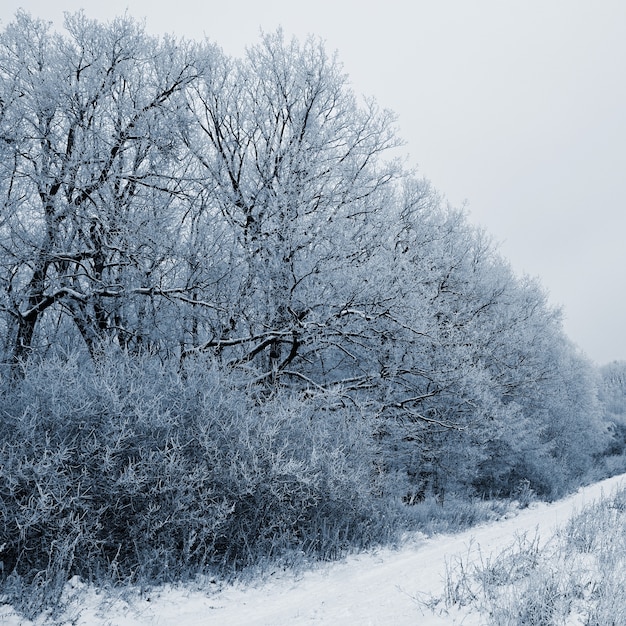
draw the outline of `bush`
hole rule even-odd
[[[239,389],[234,379],[220,375],[210,361],[194,361],[181,373],[148,358],[138,362],[121,356],[104,358],[95,370],[74,359],[44,363],[28,372],[24,380],[3,392],[0,407],[4,418],[0,427],[0,502],[3,524],[0,528],[5,596],[28,613],[58,598],[64,583],[74,574],[88,580],[140,581],[154,583],[184,579],[206,570],[228,574],[270,559],[331,558],[351,547],[359,548],[391,536],[393,520],[380,513],[381,502],[371,495],[373,452],[367,423],[331,397],[300,399],[286,392],[262,399],[249,389]]]

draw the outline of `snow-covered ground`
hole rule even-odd
[[[609,495],[626,477],[622,475],[594,484],[563,500],[552,504],[536,504],[508,519],[483,525],[455,535],[440,535],[429,538],[412,537],[398,550],[382,549],[350,557],[340,562],[321,566],[298,576],[276,573],[253,585],[218,586],[209,582],[206,587],[217,587],[201,591],[190,587],[166,588],[132,598],[127,593],[119,597],[80,588],[80,583],[76,583],[79,600],[69,603],[66,624],[103,626],[193,626],[209,624],[232,626],[291,625],[315,623],[337,625],[440,625],[461,624],[469,626],[481,623],[479,616],[462,610],[445,615],[434,615],[417,602],[416,597],[427,598],[429,594],[441,595],[446,567],[456,556],[479,555],[486,557],[507,547],[521,534],[530,533],[546,539],[575,512],[604,495]],[[9,626],[29,623],[20,621],[5,607],[0,612],[0,623]]]

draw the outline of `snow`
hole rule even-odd
[[[430,626],[460,624],[471,626],[480,624],[480,617],[463,607],[446,615],[434,614],[415,599],[442,594],[446,563],[452,562],[456,556],[488,556],[509,546],[517,536],[528,533],[546,540],[578,510],[610,493],[626,480],[625,474],[585,487],[572,496],[551,504],[537,503],[510,518],[476,527],[456,535],[439,535],[427,538],[417,534],[407,539],[399,549],[382,549],[351,556],[340,562],[323,565],[299,575],[279,572],[253,584],[221,585],[207,581],[205,590],[188,586],[161,588],[150,593],[132,594],[127,591],[96,592],[76,580],[71,581],[68,592],[74,596],[61,623],[101,626],[186,626],[209,625],[248,626],[310,624],[357,625],[415,625]],[[0,624],[25,626],[31,622],[20,621],[8,607],[0,607]]]

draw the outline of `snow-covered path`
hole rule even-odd
[[[486,556],[509,546],[518,534],[538,532],[539,536],[546,539],[577,510],[610,491],[624,480],[623,476],[596,483],[561,501],[551,504],[538,504],[509,519],[476,527],[456,535],[440,535],[406,546],[399,550],[382,550],[355,556],[321,571],[310,572],[297,582],[262,585],[254,589],[227,589],[213,598],[213,609],[206,614],[205,623],[236,625],[263,625],[323,623],[328,624],[415,625],[460,623],[452,615],[442,618],[422,611],[414,598],[419,593],[441,594],[446,562],[457,555],[466,554],[470,546]]]
[[[486,556],[510,545],[518,534],[537,532],[545,540],[576,511],[611,491],[626,480],[625,476],[618,476],[584,488],[574,495],[553,504],[537,504],[508,519],[476,527],[456,535],[441,535],[426,539],[416,539],[397,550],[388,549],[352,556],[341,562],[327,565],[306,573],[297,579],[281,574],[251,586],[230,586],[209,594],[182,588],[162,590],[148,598],[131,602],[108,600],[103,603],[102,596],[87,594],[76,623],[84,625],[111,624],[117,626],[189,626],[204,625],[247,626],[308,624],[313,623],[337,625],[421,625],[478,624],[478,616],[461,613],[440,617],[421,609],[414,597],[419,594],[442,594],[446,562],[459,555],[466,555],[469,549]],[[16,624],[9,618],[6,623]]]

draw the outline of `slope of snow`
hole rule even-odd
[[[468,626],[480,623],[479,616],[462,610],[444,616],[436,615],[421,607],[416,597],[426,598],[430,594],[442,594],[446,563],[461,555],[488,556],[505,548],[518,536],[525,533],[537,534],[545,540],[575,512],[612,491],[626,479],[621,475],[592,485],[565,499],[552,504],[536,504],[508,519],[479,526],[455,535],[441,535],[425,538],[416,535],[397,550],[383,549],[352,556],[338,563],[324,565],[297,577],[282,572],[252,585],[232,585],[219,588],[210,582],[203,591],[187,587],[167,587],[132,599],[128,593],[118,598],[84,588],[76,580],[73,586],[79,588],[75,601],[69,604],[67,619],[79,625],[152,626],[189,626],[203,624],[252,626],[305,624],[416,625],[431,626],[457,624]],[[0,609],[0,623],[14,626],[21,623],[7,607]]]

